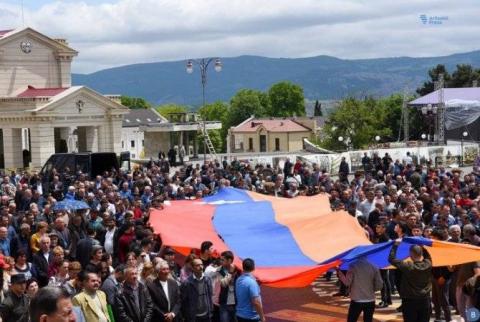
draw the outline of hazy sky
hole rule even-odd
[[[430,0],[401,1],[373,0],[334,0],[328,1],[310,0],[84,0],[80,1],[24,0],[25,26],[29,26],[53,38],[67,38],[71,46],[80,52],[73,65],[74,72],[90,72],[105,68],[127,64],[171,60],[181,60],[194,57],[254,55],[273,57],[304,57],[320,55],[329,55],[341,58],[368,58],[402,56],[438,56],[480,49],[479,0],[436,1]],[[0,0],[0,30],[22,27],[21,0]],[[429,20],[440,16],[442,20]],[[419,17],[424,14],[425,20]]]

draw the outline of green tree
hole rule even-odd
[[[396,141],[398,138],[399,130],[402,134],[402,114],[403,96],[400,94],[395,94],[385,98],[379,99],[376,103],[376,109],[381,109],[381,114],[385,116],[383,125],[391,130],[391,134],[383,139],[386,141]]]
[[[388,111],[374,99],[368,98],[364,100],[360,100],[353,98],[349,98],[342,101],[338,107],[330,114],[329,119],[326,123],[323,132],[322,146],[328,149],[335,150],[344,150],[349,147],[355,149],[359,149],[365,147],[374,142],[374,138],[378,135],[384,139],[392,136],[392,130],[386,127],[384,122],[387,118]],[[344,137],[344,142],[339,142],[338,137]],[[345,145],[349,138],[350,140],[349,146]]]
[[[451,78],[450,74],[447,71],[444,65],[440,64],[437,65],[437,66],[429,70],[428,75],[429,73],[430,80],[426,82],[424,82],[423,86],[417,89],[416,91],[419,95],[423,96],[428,94],[434,91],[434,82],[439,80],[439,75],[442,74],[444,75],[445,86],[446,84],[447,86]]]
[[[456,66],[458,68],[453,73],[451,79],[448,84],[448,87],[471,87],[474,80],[480,80],[480,75],[479,70],[475,71],[471,65],[465,64],[460,64]]]
[[[432,133],[434,124],[433,120],[425,117],[422,113],[420,108],[409,108],[409,140],[414,139],[420,139],[422,134]],[[403,140],[403,134],[402,137]]]
[[[166,104],[158,107],[156,109],[161,115],[168,119],[170,119],[169,116],[170,114],[175,113],[184,113],[188,112],[188,108],[186,106],[173,104]]]
[[[229,111],[229,107],[228,104],[219,101],[211,104],[208,104],[198,109],[198,112],[203,119],[210,121],[221,121],[222,123],[227,120]]]
[[[303,88],[300,86],[287,81],[283,81],[272,85],[268,91],[268,95],[270,102],[270,107],[267,111],[268,116],[278,117],[299,116],[305,116],[305,102]]]
[[[321,116],[319,117],[323,116],[322,108],[321,107],[321,102],[320,104],[318,100],[315,101],[314,112],[314,116]]]
[[[230,104],[230,108],[227,123],[228,127],[235,126],[239,124],[251,116],[260,117],[265,116],[266,111],[268,108],[268,98],[266,94],[256,90],[248,89],[242,89],[235,94],[232,98]]]
[[[132,109],[143,109],[150,108],[151,104],[146,101],[145,99],[137,97],[123,96],[121,96],[120,99],[121,100],[121,104]]]

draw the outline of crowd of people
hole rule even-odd
[[[124,321],[146,322],[155,321],[265,321],[259,287],[252,273],[256,267],[253,259],[244,258],[241,267],[233,266],[234,256],[229,250],[216,255],[214,244],[207,240],[186,257],[164,244],[150,225],[149,218],[151,209],[161,210],[165,200],[182,199],[193,199],[216,192],[225,179],[218,174],[219,166],[213,164],[200,168],[191,166],[174,172],[166,158],[143,165],[137,165],[133,171],[112,170],[91,178],[85,173],[53,169],[46,179],[37,173],[13,172],[0,178],[0,315],[4,322],[43,321],[99,321],[103,322]]]
[[[480,226],[480,173],[477,161],[469,173],[462,173],[461,169],[447,169],[442,165],[435,167],[429,163],[423,165],[415,164],[411,155],[407,153],[403,159],[393,161],[387,152],[382,158],[375,153],[372,158],[365,153],[362,159],[363,171],[355,173],[350,181],[347,174],[348,165],[344,159],[339,172],[339,180],[328,186],[332,210],[345,210],[356,218],[365,231],[366,236],[374,243],[382,243],[395,240],[389,260],[396,270],[380,269],[379,273],[383,281],[381,287],[381,302],[370,306],[367,316],[371,317],[375,308],[384,308],[392,305],[392,294],[398,292],[403,304],[396,310],[402,313],[405,321],[429,321],[432,313],[436,321],[452,321],[452,311],[465,319],[472,308],[480,308],[480,261],[455,266],[433,267],[429,254],[419,246],[411,246],[409,262],[400,261],[395,258],[397,246],[404,237],[417,237],[480,246],[479,230]],[[350,281],[344,277],[343,282],[337,295],[346,296],[348,292],[345,283],[352,289],[357,288],[354,292],[354,297],[364,285],[352,287]],[[374,273],[368,287],[370,296],[365,303],[372,304],[372,290],[378,288]],[[354,267],[350,274],[356,274]],[[348,321],[356,321],[357,317]]]
[[[215,255],[215,246],[207,240],[187,256],[182,256],[166,245],[150,226],[149,219],[151,209],[162,209],[166,200],[196,199],[215,193],[221,188],[230,186],[280,197],[294,198],[300,195],[328,194],[333,211],[344,210],[356,218],[370,240],[375,243],[397,240],[405,236],[418,236],[479,246],[480,172],[476,166],[471,173],[426,165],[415,164],[410,156],[394,161],[387,154],[383,157],[365,155],[362,161],[363,169],[351,175],[349,164],[342,160],[338,177],[333,177],[318,165],[288,159],[280,166],[225,160],[175,168],[163,157],[135,167],[132,171],[113,170],[91,178],[87,174],[66,169],[49,173],[47,182],[37,173],[11,173],[0,178],[0,269],[0,315],[4,321],[129,321],[264,321],[260,290],[252,274],[255,268],[254,259],[244,259],[242,267],[233,266],[234,256],[230,251]],[[424,296],[429,306],[432,301],[436,320],[451,320],[451,308],[455,309],[464,317],[466,309],[477,306],[477,277],[480,273],[480,261],[454,267],[436,267],[430,270],[430,283]],[[382,301],[372,307],[386,307],[392,304],[392,294],[398,293],[402,299],[408,299],[407,278],[396,271],[384,269],[380,271],[381,290]],[[351,273],[340,272],[340,296],[352,296]],[[57,207],[60,200],[84,202],[86,209],[72,210]],[[404,304],[402,309],[405,317],[412,305]]]

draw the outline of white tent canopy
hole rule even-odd
[[[476,121],[480,116],[480,101],[476,100],[469,100],[453,99],[445,102],[445,129],[450,130],[455,129],[466,126]]]

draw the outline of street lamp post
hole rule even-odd
[[[461,165],[463,168],[464,164],[464,139],[468,136],[468,132],[466,131],[465,130],[462,134],[461,143]]]
[[[424,141],[427,139],[427,135],[424,133],[421,134],[421,139]],[[423,142],[422,141],[422,145],[425,145],[425,142]]]
[[[338,140],[342,145],[344,140],[343,136],[339,136],[338,139]]]
[[[193,66],[194,64],[198,65],[200,69],[202,89],[202,106],[205,106],[206,102],[205,94],[205,90],[207,82],[207,69],[211,62],[214,62],[214,68],[216,72],[220,72],[222,69],[222,64],[220,58],[203,58],[198,60],[191,59],[187,61],[186,68],[186,72],[189,74],[193,73]],[[206,137],[207,132],[206,131],[206,123],[203,119],[203,132],[204,154],[204,163],[206,163],[206,152],[207,148]]]

